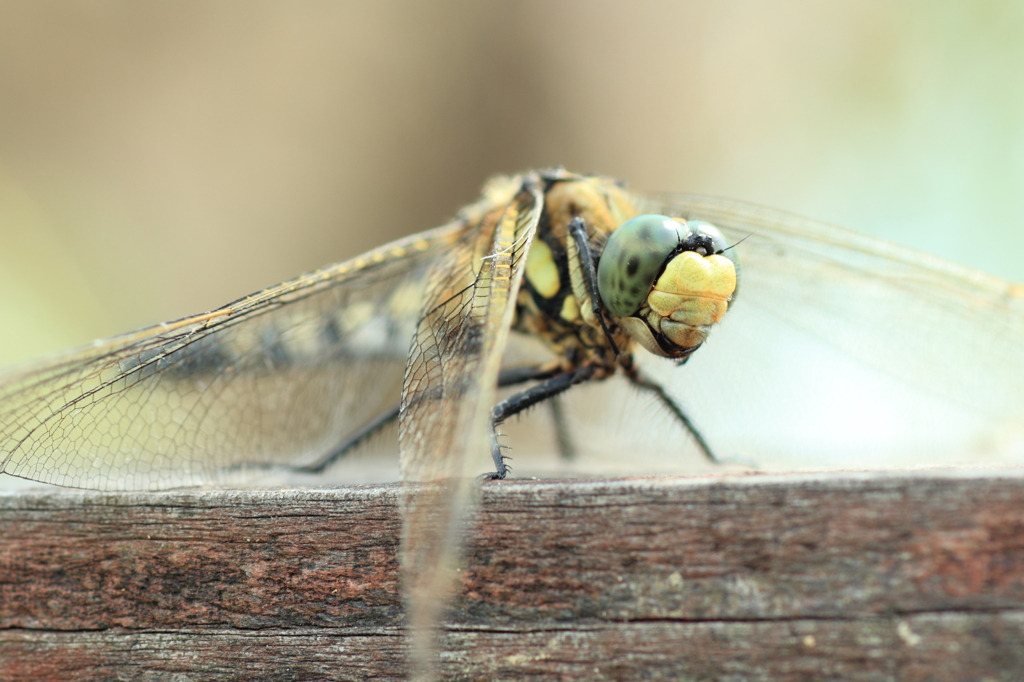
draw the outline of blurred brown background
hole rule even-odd
[[[894,239],[1018,280],[1024,280],[1024,14],[1019,3],[953,2],[542,2],[139,2],[120,0],[103,2],[1,2],[0,22],[0,362],[5,363],[216,306],[245,293],[448,219],[493,174],[555,164],[619,176],[637,188],[702,192],[772,205]]]

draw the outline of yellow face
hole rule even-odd
[[[654,285],[639,312],[652,328],[659,331],[680,347],[687,348],[700,345],[706,337],[708,328],[724,317],[736,287],[736,271],[734,263],[727,257],[717,254],[703,256],[691,250],[676,255],[666,267],[664,272]]]

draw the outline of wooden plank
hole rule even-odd
[[[482,512],[471,533],[461,588],[442,635],[444,676],[456,679],[687,679],[1018,680],[1024,678],[1024,477],[1018,471],[945,474],[847,474],[557,482],[517,481],[486,485]],[[64,491],[0,496],[0,680],[129,679],[398,679],[404,675],[403,607],[399,590],[397,487],[383,486],[328,490],[225,491],[113,494]]]

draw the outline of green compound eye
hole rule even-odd
[[[598,268],[598,288],[603,302],[610,312],[621,317],[632,315],[640,308],[668,256],[689,234],[689,230],[678,221],[664,215],[644,214],[627,220],[612,233],[601,256]]]
[[[729,247],[721,233],[712,224],[694,220],[684,223],[664,215],[644,214],[627,220],[611,234],[600,258],[598,269],[598,288],[603,302],[610,312],[619,317],[632,316],[642,305],[669,257],[675,251],[695,251],[706,257]],[[726,256],[735,262],[735,257],[730,253]]]

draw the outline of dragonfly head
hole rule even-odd
[[[605,307],[637,342],[654,354],[676,358],[686,358],[704,342],[713,325],[722,319],[735,297],[738,285],[739,265],[734,252],[716,227],[706,222],[673,218],[661,215],[645,214],[626,220],[609,236],[598,265],[598,288]]]

